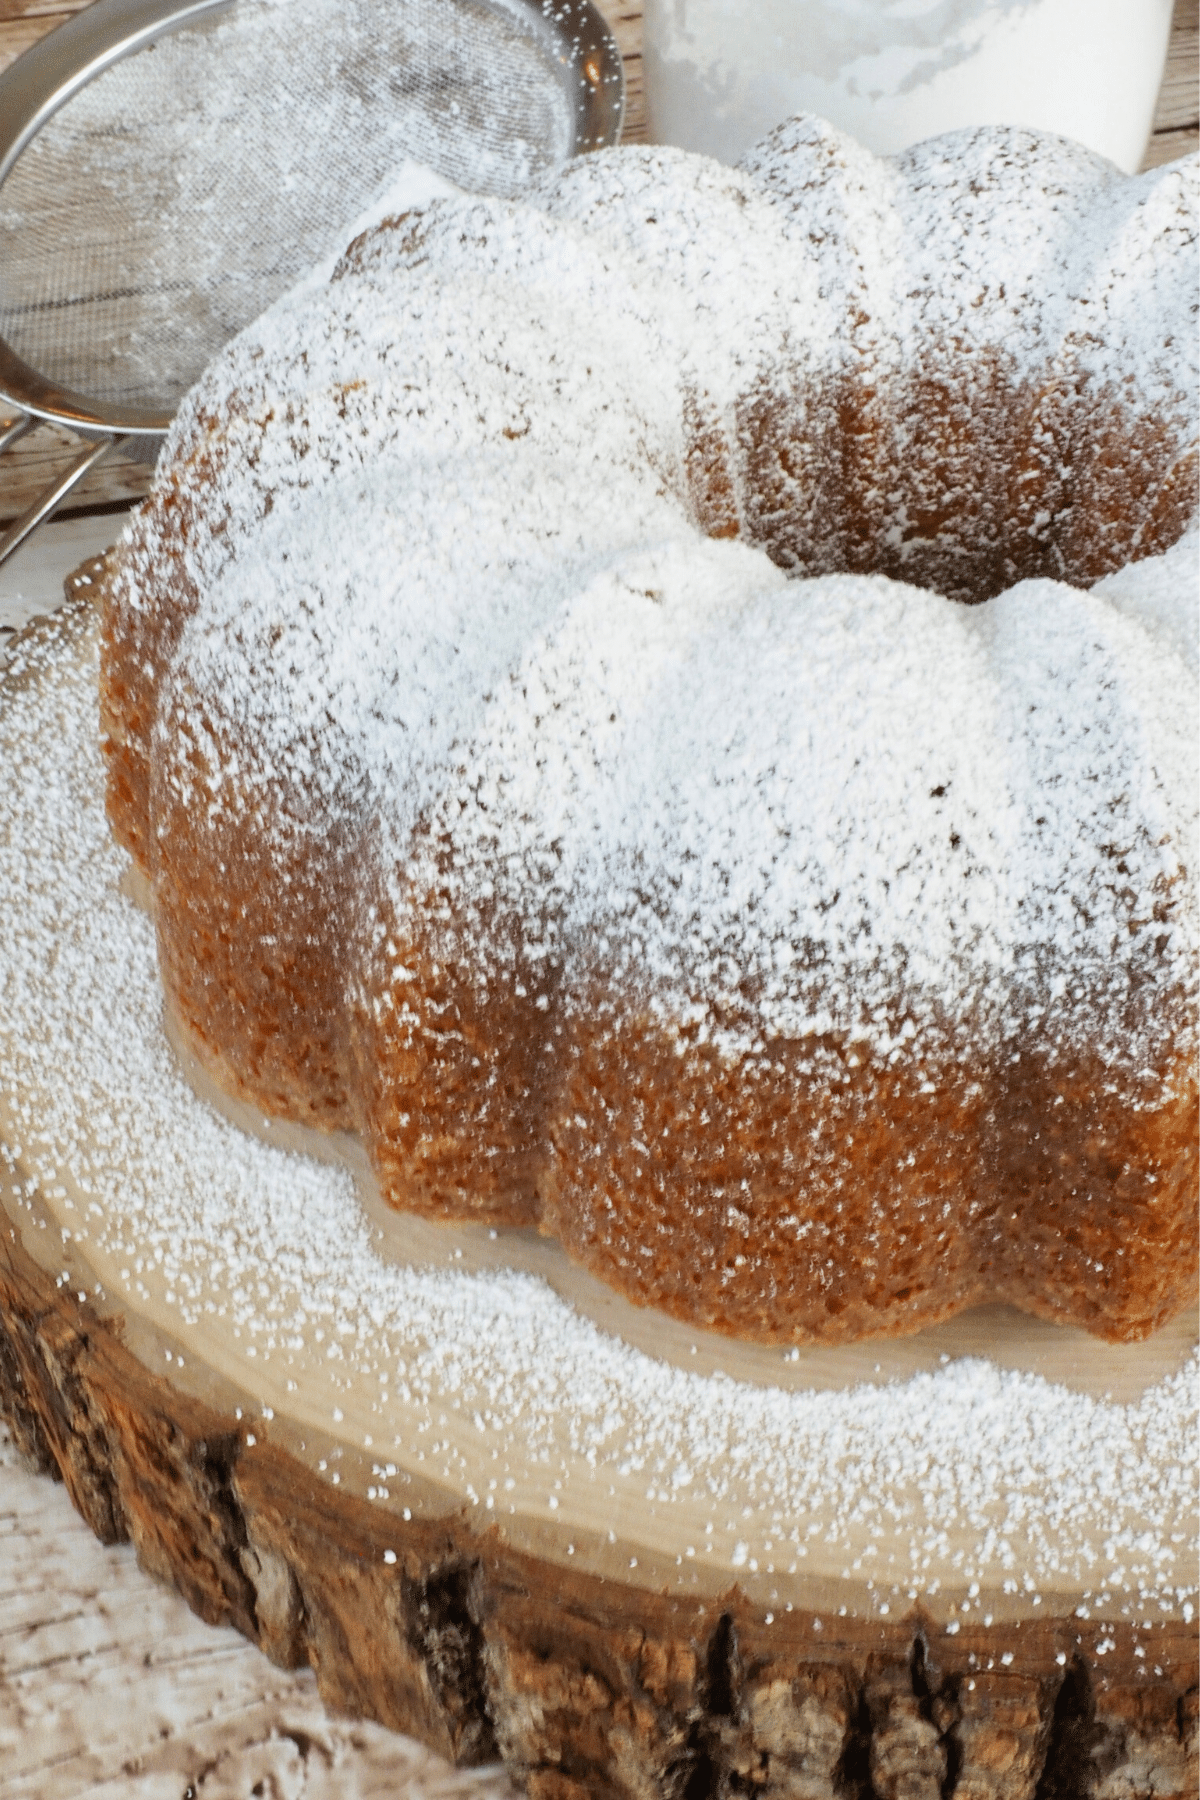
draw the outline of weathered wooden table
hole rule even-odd
[[[270,1795],[293,1797],[393,1795],[411,1800],[498,1800],[512,1792],[499,1770],[458,1773],[424,1748],[372,1725],[330,1720],[318,1698],[312,1675],[280,1673],[231,1630],[213,1630],[196,1620],[181,1600],[139,1570],[129,1547],[102,1548],[73,1511],[63,1489],[22,1470],[8,1436],[0,1430],[0,1794],[7,1800],[70,1800],[86,1794],[169,1800]],[[143,492],[146,470],[113,459],[99,468],[75,497],[70,518],[44,531],[0,577],[0,630],[54,600],[65,572],[110,540],[118,523],[108,514]],[[1169,160],[1197,146],[1198,0],[1178,0],[1172,49],[1147,166]],[[0,524],[17,514],[71,447],[49,427],[28,439],[21,460],[0,472]],[[0,0],[0,65],[78,8],[78,0]],[[640,7],[605,4],[628,62],[631,138],[645,135],[640,76]]]
[[[1196,148],[1200,137],[1200,0],[1176,0],[1171,47],[1146,167],[1158,166]],[[64,431],[48,425],[32,433],[0,463],[0,529],[17,517],[76,453],[77,441]],[[625,58],[627,87],[626,141],[645,141],[646,127],[641,68],[642,0],[598,0]],[[151,473],[145,465],[111,453],[74,490],[68,510],[74,515],[105,506],[119,510],[144,494]],[[87,0],[0,0],[0,69],[72,12],[80,10]]]

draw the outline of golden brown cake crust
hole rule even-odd
[[[1048,576],[1083,585],[1170,548],[1195,512],[1195,411],[1168,326],[1133,334],[1128,247],[1076,295],[1066,232],[1136,233],[1175,271],[1191,252],[1183,176],[1119,184],[1080,153],[1008,132],[909,156],[887,173],[823,128],[796,125],[741,176],[652,152],[589,159],[514,227],[488,202],[396,222],[353,245],[315,318],[346,337],[332,383],[316,350],[242,348],[196,392],[118,566],[106,612],[102,691],[112,826],[151,877],[164,982],[187,1038],[220,1082],[270,1113],[363,1134],[385,1194],[397,1207],[539,1227],[630,1297],[727,1332],[796,1342],[908,1331],[994,1297],[1120,1340],[1147,1335],[1189,1299],[1197,1248],[1193,878],[1174,796],[1147,823],[1125,789],[1124,696],[1095,770],[1037,763],[1024,831],[1042,831],[1035,783],[1045,781],[1065,864],[1077,854],[1067,783],[1112,782],[1113,825],[1095,824],[1093,886],[1065,906],[1052,881],[1016,921],[999,954],[953,974],[950,1003],[918,967],[921,938],[882,938],[877,967],[840,939],[795,938],[798,974],[783,1011],[770,996],[770,956],[707,994],[650,966],[670,922],[670,961],[700,940],[675,899],[676,871],[625,874],[640,924],[599,907],[592,926],[550,895],[556,875],[504,886],[520,857],[569,866],[559,837],[497,851],[477,788],[449,800],[475,749],[444,750],[445,778],[394,831],[352,746],[340,771],[324,769],[344,727],[313,708],[294,633],[287,640],[299,711],[293,740],[257,749],[244,668],[267,667],[292,625],[261,623],[255,597],[293,553],[300,588],[342,524],[338,468],[355,461],[345,505],[358,505],[376,457],[412,486],[403,551],[353,570],[353,609],[387,607],[395,568],[437,598],[434,539],[456,560],[476,509],[480,584],[492,580],[496,495],[512,494],[510,563],[528,593],[544,580],[543,547],[574,530],[595,469],[576,465],[592,414],[561,427],[549,407],[557,343],[539,311],[574,258],[611,255],[614,232],[652,295],[695,292],[644,197],[660,191],[664,218],[712,214],[712,268],[727,267],[739,207],[796,254],[795,292],[761,301],[767,324],[801,306],[832,344],[815,370],[787,343],[772,364],[685,366],[666,427],[621,377],[594,402],[612,487],[588,566],[628,551],[622,507],[649,533],[676,519],[731,560],[696,551],[692,581],[748,580],[747,543],[796,576],[865,571],[975,602],[1004,592],[1002,622],[1044,606],[1063,644],[1105,636],[1106,657],[1167,656],[1138,681],[1187,686],[1154,628],[1087,612]],[[975,228],[986,203],[996,212],[1000,278],[1022,203],[1063,214],[1064,293],[1089,325],[1102,296],[1113,340],[1092,342],[1074,316],[1017,353],[1033,304],[974,283],[970,252],[889,329],[870,297],[900,192]],[[963,917],[981,883],[1024,865],[954,813],[967,777],[917,759],[904,805],[963,855]],[[481,327],[479,426],[463,425],[454,290],[521,294],[522,258],[534,273],[529,311]],[[870,582],[819,590],[846,642],[886,653],[889,616]],[[366,337],[373,296],[418,334],[411,382]],[[447,421],[479,446],[464,500],[438,473]],[[899,588],[933,671],[961,637]],[[898,727],[864,717],[855,765],[893,769]],[[292,543],[279,520],[325,482],[329,518]],[[452,343],[443,419],[428,392],[430,342]],[[1074,733],[1047,715],[1020,752],[1028,767]],[[1165,751],[1148,743],[1130,779],[1150,795]],[[846,908],[835,848],[818,911]],[[444,515],[431,514],[418,459],[425,441]],[[237,674],[206,689],[217,646]],[[833,1015],[823,1022],[815,981],[826,963]],[[1044,602],[1007,592],[1020,580],[1043,582]],[[979,761],[1010,756],[1016,724]],[[561,480],[566,526],[545,495]],[[1118,920],[1107,944],[1095,908]]]

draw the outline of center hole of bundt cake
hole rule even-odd
[[[761,391],[746,398],[733,421],[706,411],[703,397],[692,396],[686,409],[688,482],[697,519],[711,537],[744,537],[764,548],[778,565],[798,577],[839,573],[876,574],[935,590],[961,602],[980,602],[1025,579],[1050,578],[1085,587],[1135,560],[1163,553],[1181,536],[1198,505],[1196,446],[1180,451],[1179,436],[1162,418],[1140,417],[1119,394],[1048,381],[1016,381],[994,361],[974,360],[952,380],[917,371],[872,389],[849,379],[819,396]]]

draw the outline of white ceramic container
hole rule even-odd
[[[645,82],[652,137],[733,162],[777,122],[798,112],[817,112],[879,153],[891,153],[937,133],[972,124],[1007,123],[1043,128],[1077,139],[1132,173],[1144,156],[1165,61],[1173,0],[645,0]]]

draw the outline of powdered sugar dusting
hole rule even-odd
[[[465,957],[485,973],[511,957],[510,918],[545,920],[568,1012],[606,943],[608,968],[666,1020],[722,1011],[731,1054],[774,1038],[847,1030],[887,1056],[906,1017],[912,1032],[972,1003],[985,1030],[1003,1041],[1073,993],[1087,1000],[1077,1022],[1063,1003],[1061,1026],[1131,1073],[1154,1061],[1158,1016],[1133,1033],[1118,1009],[1097,1023],[1093,993],[1114,963],[1177,997],[1195,982],[1193,688],[1177,676],[1171,639],[1058,584],[1026,583],[977,613],[863,578],[788,588],[761,549],[712,543],[698,530],[688,486],[680,385],[723,419],[786,343],[799,380],[870,356],[879,373],[924,365],[945,341],[1022,379],[1124,393],[1194,438],[1195,392],[1179,327],[1194,312],[1194,172],[1181,167],[1131,182],[1082,150],[1022,134],[977,133],[882,164],[813,122],[794,122],[740,172],[666,151],[585,158],[525,204],[442,199],[359,242],[328,287],[308,287],[278,304],[210,369],[178,421],[165,462],[205,455],[208,496],[182,551],[182,570],[205,604],[185,625],[158,698],[157,777],[189,806],[203,788],[217,807],[249,807],[265,832],[325,833],[348,818],[368,826],[378,878],[339,936],[370,954],[381,887],[396,917],[428,883],[411,836],[427,822]],[[151,513],[124,551],[117,601],[134,618],[163,577]],[[872,756],[836,725],[848,715],[872,722]],[[748,986],[761,998],[745,1026],[730,1022]],[[1115,881],[1110,852],[1118,826],[1128,878]]]
[[[1060,396],[1094,399],[1093,448],[1130,397],[1146,469],[1195,441],[1193,172],[1177,169],[1125,184],[1085,152],[1020,133],[965,134],[950,157],[924,151],[881,165],[812,121],[797,122],[740,172],[659,150],[586,159],[523,203],[439,197],[352,245],[330,279],[282,300],[211,368],[176,422],[160,487],[124,543],[114,589],[117,643],[156,645],[124,670],[154,721],[150,825],[160,800],[287,868],[295,847],[337,838],[359,875],[342,912],[311,925],[361,1013],[405,1010],[412,977],[396,947],[407,923],[482,986],[523,963],[555,974],[533,1000],[550,1033],[568,1033],[588,986],[745,1060],[831,1031],[910,1064],[969,1011],[973,1055],[1015,1061],[1028,1033],[1054,1056],[1092,1053],[1127,1109],[1158,1102],[1163,1063],[1188,1048],[1195,974],[1195,697],[1175,619],[1196,575],[1188,545],[1093,595],[1044,575],[1071,568],[1021,481],[1059,482]],[[637,1496],[649,1542],[767,1579],[813,1573],[874,1597],[986,1582],[995,1607],[1018,1589],[1111,1592],[1188,1605],[1193,1368],[1123,1408],[971,1360],[878,1392],[807,1394],[688,1373],[605,1336],[530,1276],[462,1276],[383,1262],[344,1179],[243,1144],[185,1095],[163,1050],[150,929],[122,905],[96,804],[71,786],[57,738],[28,763],[15,816],[13,894],[42,889],[29,846],[64,873],[51,915],[27,900],[13,989],[26,1019],[9,1091],[52,1115],[58,1147],[20,1146],[48,1184],[68,1148],[97,1195],[91,1245],[135,1295],[240,1333],[216,1346],[263,1383],[295,1380],[294,1406],[357,1429],[489,1510],[611,1515]],[[903,584],[860,573],[784,578],[846,566],[821,483],[819,390],[861,427],[863,503]],[[989,579],[992,602],[968,612],[927,590],[962,581],[964,547],[921,485],[944,459],[976,553],[995,570],[1033,545],[1037,580]],[[121,1126],[122,1170],[84,1146],[81,1120],[116,1070],[136,1104]],[[65,673],[13,708],[17,744],[38,742],[54,704],[85,721],[89,676]],[[1001,445],[986,468],[936,438],[937,420],[994,413]],[[942,396],[924,415],[879,410],[876,395],[914,369]],[[37,1046],[82,1039],[87,1066],[63,1096]],[[85,977],[45,971],[66,908]],[[953,351],[976,383],[946,400]]]
[[[454,843],[461,895],[454,928],[467,956],[484,937],[479,888],[515,909],[534,886],[548,914],[561,911],[567,955],[594,956],[596,928],[607,935],[617,979],[646,991],[665,1017],[734,1014],[749,970],[758,981],[757,1026],[768,1038],[847,1030],[890,1055],[890,1002],[902,978],[914,1024],[921,993],[948,1014],[991,1006],[1006,1037],[1016,1029],[1014,992],[1095,979],[1096,965],[1137,932],[1138,896],[1187,890],[1195,825],[1195,704],[1189,685],[1136,624],[1060,583],[1030,583],[972,610],[874,578],[836,577],[798,587],[743,547],[706,544],[639,553],[585,585],[527,650],[491,705],[452,745],[457,777],[446,792],[389,809],[385,860],[410,875],[404,849],[421,807],[434,803],[438,846]],[[1145,955],[1187,968],[1193,952],[1193,908],[1185,897],[1162,918]],[[1118,830],[1131,886],[1112,882],[1105,846]],[[1147,1045],[1112,1037],[1105,1055],[1147,1061]],[[871,721],[871,753],[842,720]]]
[[[1109,601],[1120,612],[1139,620],[1150,633],[1160,638],[1178,654],[1195,676],[1200,669],[1200,607],[1197,603],[1196,584],[1200,567],[1200,534],[1194,525],[1170,555],[1134,563],[1097,584],[1093,592]]]
[[[491,192],[514,193],[570,155],[579,133],[570,90],[571,24],[562,13],[454,0],[415,0],[382,11],[368,0],[240,0],[114,64],[78,92],[40,131],[4,183],[0,211],[5,247],[0,293],[0,321],[5,337],[35,369],[95,399],[140,404],[169,415],[216,350],[319,260],[344,245],[347,222],[392,186],[404,160],[416,158],[453,182]]]
[[[471,1276],[389,1264],[380,1255],[346,1176],[247,1139],[203,1108],[179,1076],[164,1042],[152,927],[117,889],[126,861],[107,835],[95,732],[95,640],[61,632],[24,651],[25,686],[4,688],[0,741],[9,778],[0,791],[0,909],[7,935],[0,975],[0,1095],[10,1120],[4,1148],[30,1169],[65,1230],[130,1305],[163,1308],[195,1330],[214,1329],[247,1386],[305,1411],[306,1395],[326,1395],[327,1422],[366,1419],[379,1463],[377,1497],[395,1505],[406,1468],[449,1481],[485,1514],[510,1508],[564,1518],[592,1503],[606,1519],[635,1497],[662,1543],[787,1596],[808,1573],[842,1579],[850,1604],[890,1605],[892,1596],[924,1594],[936,1612],[951,1590],[958,1610],[1002,1608],[1006,1595],[1072,1592],[1085,1614],[1106,1605],[1147,1620],[1192,1607],[1194,1594],[1195,1361],[1127,1407],[1097,1400],[973,1359],[886,1389],[817,1394],[691,1376],[606,1337],[533,1278],[501,1273]]]

